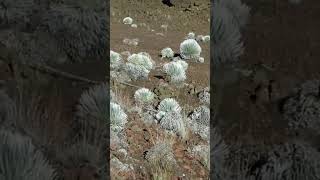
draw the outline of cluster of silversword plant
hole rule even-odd
[[[179,48],[179,52],[174,52],[171,47],[160,47],[159,52],[160,58],[156,60],[148,52],[136,52],[132,53],[128,51],[120,52],[116,52],[114,49],[110,50],[110,58],[111,78],[114,84],[119,84],[131,86],[137,88],[133,96],[135,107],[131,107],[122,102],[121,97],[119,98],[117,94],[111,91],[110,117],[111,135],[111,144],[121,144],[120,146],[114,145],[119,149],[126,149],[127,147],[124,142],[125,135],[124,130],[126,125],[130,120],[130,112],[136,112],[140,116],[142,121],[147,125],[154,123],[158,124],[161,129],[163,129],[166,135],[176,135],[181,138],[186,138],[189,132],[199,135],[205,142],[209,143],[209,132],[210,110],[208,107],[210,94],[208,88],[200,93],[202,106],[196,108],[192,114],[188,116],[184,109],[176,98],[172,97],[161,98],[151,89],[130,84],[129,81],[150,81],[150,74],[152,71],[161,72],[164,76],[164,82],[159,81],[159,87],[170,87],[167,89],[186,86],[189,84],[184,83],[187,79],[187,73],[189,66],[188,62],[203,63],[205,59],[201,56],[202,50],[201,45],[210,42],[210,35],[197,35],[193,32],[189,32],[182,41]],[[145,158],[149,164],[156,164],[164,168],[168,168],[173,169],[176,164],[175,157],[173,153],[172,144],[169,139],[157,140],[156,144],[146,152]],[[203,145],[198,147],[191,147],[190,152],[195,156],[199,156],[204,167],[209,168],[209,145]],[[134,20],[129,17],[125,17],[122,22],[126,25],[133,25]],[[220,138],[217,143],[218,149],[222,140]],[[113,158],[115,163],[120,165],[120,161]]]
[[[187,78],[186,72],[188,68],[188,61],[204,62],[204,58],[201,55],[202,49],[199,43],[207,43],[211,40],[209,35],[204,36],[200,35],[196,36],[194,32],[190,32],[180,45],[180,51],[179,56],[174,56],[177,54],[169,47],[163,48],[160,52],[161,60],[167,60],[171,61],[162,65],[162,72],[169,78],[167,78],[172,85],[183,85],[183,83]],[[149,73],[153,70],[159,67],[147,52],[131,53],[127,51],[120,53],[110,50],[110,59],[111,77],[116,81],[124,81],[147,80],[149,79]],[[172,98],[168,98],[161,101],[158,107],[152,111],[157,112],[153,116],[165,130],[183,134],[182,129],[184,129],[185,123],[182,119],[183,119],[180,106],[176,100]],[[136,104],[141,108],[153,108],[149,105],[154,101],[155,94],[147,88],[140,88],[135,92],[134,97]],[[127,117],[121,107],[117,105],[117,108],[111,109],[111,113],[117,114],[110,122],[118,127],[120,125],[115,122],[122,124],[125,122]],[[133,18],[127,17],[122,20],[124,24],[129,25],[133,23]],[[126,61],[124,58],[125,54],[127,56]],[[111,106],[116,106],[116,103]]]

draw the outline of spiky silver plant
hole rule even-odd
[[[204,90],[198,93],[198,97],[201,103],[203,103],[207,105],[211,104],[210,103],[210,94],[209,90]]]
[[[174,111],[170,111],[172,112],[167,112],[161,119],[159,123],[162,128],[169,131],[176,133],[179,135],[183,136],[184,132],[185,125],[183,121],[181,113]]]
[[[83,92],[80,97],[78,103],[76,107],[75,120],[73,124],[76,130],[75,133],[76,134],[86,138],[94,143],[101,143],[101,141],[105,141],[105,136],[108,131],[107,121],[109,121],[108,116],[109,112],[109,108],[108,108],[110,100],[109,93],[110,93],[109,89],[109,85],[106,83],[101,83],[103,84],[96,85]]]
[[[295,90],[295,94],[287,99],[284,103],[282,109],[283,107],[283,116],[289,123],[289,128],[295,130],[308,128],[318,130],[320,126],[320,102],[319,97],[320,89],[319,91],[320,84],[320,80],[311,80],[304,83],[299,87]]]
[[[102,83],[102,84],[91,87],[91,88],[83,93],[82,94],[79,100],[79,102],[76,108],[77,108],[76,116],[83,122],[90,123],[88,124],[93,124],[97,122],[97,121],[103,124],[107,123],[107,110],[108,112],[107,106],[110,100],[109,95],[109,85],[106,83]]]
[[[141,103],[149,103],[153,101],[154,97],[154,93],[148,89],[146,88],[141,88],[139,89],[135,92],[134,97],[136,101],[136,102]]]
[[[123,19],[123,23],[126,24],[131,25],[133,23],[133,19],[130,17],[126,17]]]
[[[49,10],[42,17],[40,30],[47,31],[55,37],[59,43],[62,51],[66,52],[73,61],[83,61],[92,58],[106,59],[107,41],[107,26],[108,22],[106,16],[105,2],[100,0],[88,1],[83,0],[81,1],[67,3],[62,5],[51,5]],[[100,1],[102,4],[95,3]]]
[[[182,66],[187,64],[185,64],[180,62],[172,61],[174,62],[167,63],[163,66],[163,70],[170,78],[170,82],[175,84],[183,82],[187,77],[186,76],[185,70],[186,66]]]
[[[195,39],[195,37],[196,37],[194,32],[189,32],[186,37],[186,39]]]
[[[17,110],[15,102],[2,90],[0,90],[0,124],[2,127],[6,127],[12,125],[16,121],[17,115]]]
[[[227,8],[233,16],[237,23],[242,29],[246,24],[247,23],[250,12],[250,8],[246,5],[241,2],[241,0],[218,0],[221,5]]]
[[[192,121],[197,122],[197,123],[202,125],[209,126],[210,124],[210,109],[206,106],[199,106],[201,107],[197,107],[190,116],[190,119],[191,117]]]
[[[227,170],[225,166],[226,160],[230,152],[229,150],[229,146],[225,143],[223,138],[222,138],[220,134],[216,128],[214,128],[211,130],[210,137],[211,141],[210,142],[210,161],[209,165],[210,173],[210,177],[212,177],[215,179],[224,179],[226,176],[226,170]]]
[[[202,63],[204,63],[204,57],[199,57],[199,60],[198,58],[197,62]]]
[[[174,57],[174,53],[172,49],[170,47],[166,47],[168,48],[165,48],[161,50],[161,54],[162,58],[173,58]]]
[[[20,24],[20,23],[24,24],[29,22],[34,9],[38,7],[34,0],[1,0],[0,3],[0,24],[4,25],[13,24]]]
[[[116,132],[120,132],[124,127],[127,122],[127,116],[126,114],[119,104],[118,104],[111,102],[110,105],[110,127],[112,131]]]
[[[199,135],[201,138],[208,141],[210,137],[209,138],[210,134],[209,128],[210,124],[210,110],[208,107],[204,106],[200,106],[194,110],[187,120],[188,124],[189,127],[192,132]]]
[[[182,58],[187,59],[195,59],[199,58],[202,50],[200,46],[196,40],[194,39],[186,39],[188,40],[184,40],[180,45],[180,53]]]
[[[169,131],[171,131],[180,134],[180,135],[184,133],[183,130],[184,132],[185,123],[184,125],[183,117],[181,113],[181,108],[177,101],[171,98],[167,98],[163,100],[162,100],[159,105],[158,108],[158,112],[156,115],[156,117],[159,121],[161,127]]]
[[[0,140],[1,144],[0,149],[0,159],[1,157],[0,166],[0,179],[7,180],[53,180],[58,178],[55,171],[43,155],[32,143],[30,139],[14,133],[4,130],[0,130]]]
[[[163,99],[160,103],[158,107],[158,110],[166,113],[169,112],[175,111],[176,112],[180,113],[182,109],[181,108],[177,101],[175,99],[171,98],[165,98],[167,99]]]
[[[126,63],[126,64],[125,68],[127,73],[130,78],[130,79],[134,80],[143,79],[148,79],[148,74],[149,76],[150,71],[145,68],[144,67],[139,65],[135,65],[131,63]]]
[[[213,8],[211,17],[212,21],[211,31],[212,35],[213,57],[213,62],[218,69],[219,65],[226,63],[231,63],[237,61],[239,57],[243,52],[243,43],[241,40],[241,34],[237,22],[234,17],[226,7],[219,1],[214,1],[212,8]]]
[[[182,60],[176,60],[178,61],[174,61],[180,64],[186,72],[187,68],[188,70],[188,63],[186,61]]]
[[[203,41],[206,42],[210,42],[210,35],[207,35],[203,37]]]
[[[154,66],[152,60],[148,54],[146,53],[141,53],[137,54],[132,54],[132,55],[128,57],[128,62],[127,62],[125,67],[126,71],[130,76],[133,80],[141,79],[145,79],[147,78],[150,71]]]
[[[118,53],[111,50],[110,51],[110,68],[114,69],[118,69],[121,65],[123,63],[122,56]]]
[[[162,141],[156,143],[152,148],[148,150],[145,156],[145,159],[149,162],[158,165],[162,168],[168,168],[168,166],[171,167],[176,164],[176,161],[174,157],[172,146],[170,143],[166,142],[160,142]]]
[[[152,58],[150,54],[146,52],[139,52],[138,55],[140,55],[144,56],[144,57],[145,64],[149,64],[148,65],[146,68],[149,70],[154,69],[155,63]]]

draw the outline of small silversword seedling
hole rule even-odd
[[[162,58],[173,58],[174,57],[174,53],[172,49],[169,47],[165,48],[161,51],[161,54]]]
[[[204,42],[210,42],[210,35],[207,35],[203,37]]]
[[[133,19],[130,17],[125,17],[123,20],[124,25],[125,24],[129,24],[130,26],[133,22]]]
[[[200,63],[204,63],[204,58],[203,57],[199,57],[197,61]]]
[[[195,39],[195,33],[193,32],[189,32],[186,38],[187,39]]]

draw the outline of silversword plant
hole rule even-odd
[[[146,88],[141,88],[137,90],[134,95],[135,101],[138,103],[143,104],[152,102],[154,99],[154,93],[148,89]]]
[[[133,23],[133,19],[130,17],[126,17],[123,19],[123,23],[126,24],[131,25]]]
[[[195,39],[195,33],[193,32],[189,32],[186,38],[187,39]]]
[[[46,180],[53,180],[57,178],[55,170],[51,166],[43,155],[41,151],[37,150],[35,146],[32,143],[31,139],[22,136],[22,135],[3,130],[0,130],[0,140],[1,144],[0,149],[0,159],[1,157],[0,166],[0,179],[7,180],[39,180],[37,179]]]
[[[122,58],[122,56],[118,53],[111,50],[110,51],[110,68],[114,69],[118,69],[121,65],[123,63]]]
[[[124,127],[127,122],[127,116],[126,114],[119,104],[111,102],[110,105],[110,127],[112,131],[116,132],[120,132]]]
[[[195,59],[199,58],[202,50],[200,46],[196,40],[194,39],[186,39],[188,40],[184,40],[180,45],[180,54],[183,59]]]
[[[175,84],[183,82],[187,77],[186,76],[186,72],[187,65],[181,62],[174,61],[169,63],[168,63],[163,66],[163,70],[169,77],[170,75],[170,82]]]
[[[203,41],[206,42],[210,42],[210,35],[207,35],[203,37]]]
[[[172,49],[169,47],[162,49],[161,54],[162,58],[169,58],[170,59],[174,57],[174,53]]]
[[[147,79],[148,75],[150,71],[154,67],[153,63],[151,59],[147,54],[143,53],[138,53],[140,54],[133,54],[128,57],[128,61],[126,64],[125,68],[127,72],[133,80],[142,79]]]
[[[169,112],[174,112],[172,111],[180,113],[182,109],[181,108],[177,101],[175,99],[171,98],[165,98],[167,99],[163,99],[160,103],[158,107],[158,110],[157,119],[161,119],[165,114]]]

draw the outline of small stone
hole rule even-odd
[[[150,139],[150,134],[149,133],[145,131],[144,134],[144,139],[147,141],[151,140]]]
[[[193,89],[195,89],[195,93],[197,94],[203,90],[200,86],[197,86]]]

